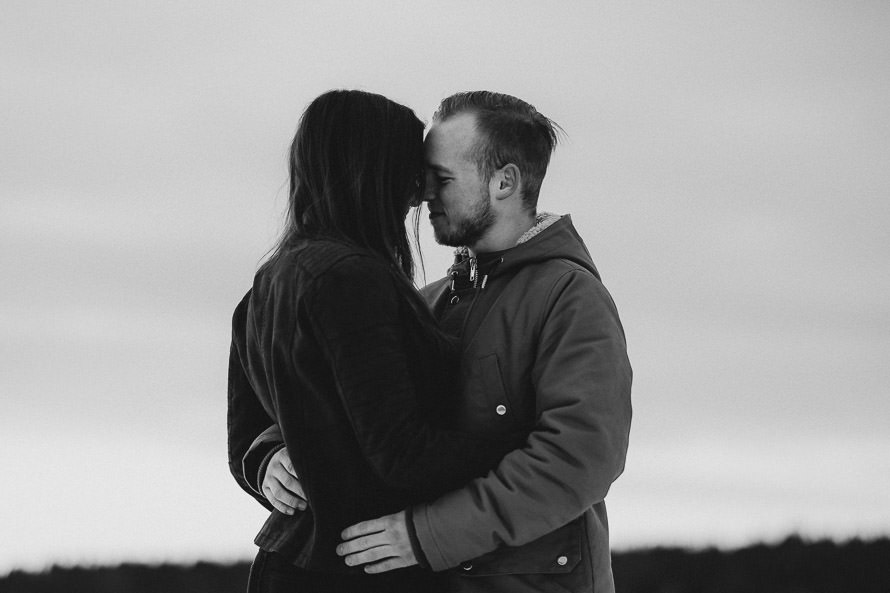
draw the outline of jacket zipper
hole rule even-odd
[[[475,306],[486,286],[490,274],[494,269],[494,267],[503,262],[503,258],[496,262],[489,268],[489,272],[483,278],[480,286],[478,280],[478,274],[477,259],[474,257],[470,257],[470,278],[474,292],[473,293],[473,299],[468,309],[461,326],[461,340],[463,342],[467,325]]]

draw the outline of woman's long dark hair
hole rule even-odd
[[[394,264],[408,280],[413,279],[414,266],[405,220],[409,206],[416,205],[423,192],[423,124],[410,109],[377,94],[354,90],[335,90],[323,94],[314,100],[303,113],[290,150],[289,206],[286,226],[281,238],[264,268],[280,256],[298,236],[328,236],[348,241],[378,254]]]

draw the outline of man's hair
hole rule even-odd
[[[442,101],[433,116],[433,122],[441,122],[460,113],[473,113],[476,117],[479,140],[469,156],[476,161],[480,174],[487,183],[494,172],[508,163],[513,163],[520,169],[523,185],[523,203],[526,209],[535,210],[540,190],[550,159],[558,139],[557,130],[562,131],[557,124],[539,112],[530,104],[510,95],[486,91],[470,91],[453,94]]]

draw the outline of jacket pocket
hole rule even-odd
[[[582,556],[585,552],[583,542],[583,516],[538,539],[521,546],[501,548],[483,556],[461,564],[455,571],[469,577],[476,577],[502,575],[548,574],[555,575],[572,573],[582,562]],[[582,580],[584,575],[578,575]]]
[[[468,372],[463,373],[463,385],[461,391],[462,400],[458,408],[458,420],[459,428],[466,430],[483,429],[487,431],[514,428],[516,420],[516,412],[513,408],[505,390],[497,354],[493,353],[463,362]]]

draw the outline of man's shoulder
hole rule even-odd
[[[504,287],[504,292],[508,297],[506,302],[521,302],[532,308],[550,309],[560,303],[576,302],[580,308],[590,313],[603,310],[603,307],[614,309],[614,303],[610,293],[593,267],[569,258],[553,258],[547,260],[531,263],[524,267],[513,282]]]
[[[537,284],[542,285],[556,282],[560,280],[576,277],[584,281],[602,285],[598,272],[590,263],[585,264],[569,257],[555,257],[553,258],[530,262],[522,266],[521,272],[534,278]]]

